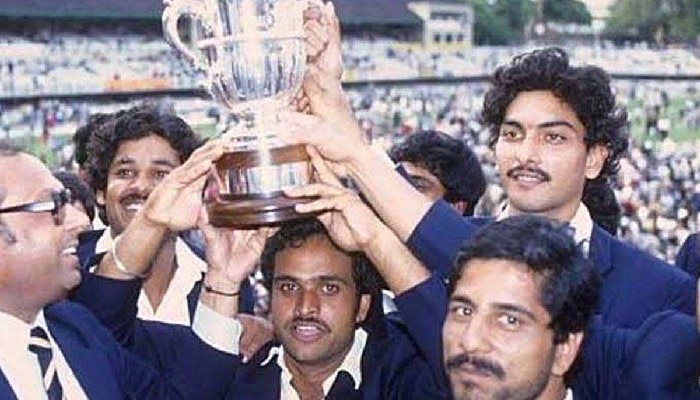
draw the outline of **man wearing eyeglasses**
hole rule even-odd
[[[87,310],[62,298],[81,281],[76,252],[78,234],[90,221],[71,204],[71,195],[38,159],[0,144],[0,264],[0,399],[116,399],[129,398],[148,399],[195,398],[186,391],[196,387],[201,398],[217,397],[211,390],[230,373],[231,358],[207,346],[186,327],[158,336],[162,342],[168,342],[172,350],[167,356],[172,364],[165,374],[154,369],[120,347],[111,336]],[[209,146],[200,153],[199,163],[208,164],[219,154],[214,146]]]

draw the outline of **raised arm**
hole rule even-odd
[[[171,171],[153,191],[145,202],[143,210],[137,214],[121,235],[114,241],[113,250],[104,256],[97,269],[97,274],[114,279],[126,280],[147,276],[153,259],[162,243],[171,232],[177,232],[195,227],[202,204],[201,195],[205,181],[214,161],[223,154],[224,149],[221,141],[211,141],[195,151],[185,163]]]

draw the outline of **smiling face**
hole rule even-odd
[[[347,254],[335,248],[325,235],[315,235],[305,239],[301,246],[285,248],[276,255],[272,285],[270,316],[277,337],[283,345],[285,352],[294,363],[320,367],[340,363],[352,346],[356,325],[363,321],[369,308],[370,295],[358,296],[352,272],[352,258]]]
[[[22,212],[1,214],[5,228],[15,237],[14,241],[0,240],[0,257],[3,261],[0,266],[0,307],[7,311],[36,308],[38,310],[49,303],[65,296],[69,290],[78,285],[80,281],[76,251],[78,240],[77,236],[89,223],[87,217],[70,204],[65,204],[63,224],[57,225],[51,212],[32,213]],[[4,208],[34,202],[52,201],[51,192],[63,189],[61,184],[37,158],[23,154],[0,158],[0,186],[6,194],[0,206]]]
[[[180,165],[179,155],[165,139],[155,134],[138,139],[125,141],[121,143],[109,167],[106,190],[97,190],[96,199],[99,204],[105,207],[108,221],[114,235],[118,235],[123,231],[143,205],[153,189],[171,170]]]
[[[601,170],[608,153],[604,145],[595,145],[588,149],[584,141],[586,130],[573,110],[549,91],[530,91],[519,93],[507,108],[495,147],[495,152],[502,183],[508,195],[510,205],[515,214],[530,213],[564,221],[570,220],[575,214],[580,204],[586,179],[595,179]]]
[[[569,343],[554,345],[554,332],[549,326],[551,317],[540,301],[540,281],[522,264],[510,260],[474,259],[468,262],[450,297],[448,316],[443,327],[443,349],[446,368],[455,399],[461,400],[474,399],[554,399],[551,394],[562,393],[564,389],[563,376],[573,360]]]

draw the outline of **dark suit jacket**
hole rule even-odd
[[[86,395],[90,399],[108,400],[113,399],[177,399],[181,398],[200,399],[202,395],[212,398],[218,394],[216,389],[221,387],[226,376],[231,374],[232,357],[207,346],[185,327],[163,331],[162,343],[170,347],[168,368],[157,370],[118,345],[107,330],[84,308],[72,302],[61,301],[44,309],[45,317],[50,331]],[[0,371],[0,399],[17,399],[7,380]]]
[[[385,321],[385,329],[374,329],[370,332],[362,358],[362,381],[360,389],[356,391],[351,377],[345,373],[340,373],[329,394],[328,399],[417,399],[434,399],[447,398],[449,390],[443,378],[441,356],[441,327],[446,306],[446,289],[442,279],[432,278],[396,298],[396,304],[402,314],[403,322],[390,318]],[[162,331],[155,331],[152,323],[137,320],[135,303],[140,289],[139,281],[117,281],[87,274],[77,297],[97,313],[98,318],[115,334],[118,340],[159,369],[170,368],[172,356],[162,353],[173,350],[161,343]],[[234,399],[280,399],[280,370],[274,360],[264,366],[260,365],[267,356],[272,343],[262,348],[246,365],[236,356],[230,365],[235,371],[226,382],[230,383],[227,397]],[[165,329],[173,325],[158,324],[157,328]]]
[[[587,399],[613,400],[700,399],[700,390],[697,381],[700,371],[700,337],[693,317],[674,311],[666,311],[652,315],[637,329],[615,328],[605,325],[599,317],[595,317],[587,330],[580,356],[581,367],[571,385],[576,400]]]
[[[686,273],[610,235],[598,226],[594,226],[590,246],[590,258],[596,267],[602,279],[602,285],[596,313],[600,315],[604,323],[619,327],[637,327],[652,314],[665,310],[677,310],[694,316],[696,305],[696,294],[695,281]],[[474,234],[479,227],[493,220],[489,218],[463,218],[451,209],[448,204],[441,200],[433,204],[411,235],[407,244],[421,261],[431,270],[448,277],[460,246]]]
[[[105,253],[96,254],[95,251],[97,243],[104,232],[104,229],[83,232],[79,236],[78,256],[81,269],[86,270],[98,264]],[[255,295],[252,287],[246,280],[241,289],[241,294],[239,297],[239,310],[243,313],[252,314],[255,306]],[[199,280],[187,296],[190,315],[191,319],[194,315],[194,312],[199,299],[199,295],[201,291],[202,280]],[[193,242],[185,235],[181,235],[181,237],[192,251],[201,259],[205,260],[205,250],[200,243]]]
[[[675,263],[677,267],[681,268],[696,279],[700,276],[700,242],[698,233],[694,233],[689,236],[683,244],[676,257]]]

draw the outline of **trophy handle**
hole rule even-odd
[[[187,46],[184,44],[178,32],[177,26],[179,19],[183,16],[188,16],[194,21],[200,22],[203,28],[209,33],[213,32],[213,19],[210,11],[211,9],[207,0],[164,0],[165,8],[162,15],[162,23],[164,35],[167,41],[177,50],[182,54],[198,69],[207,72],[206,63]]]

